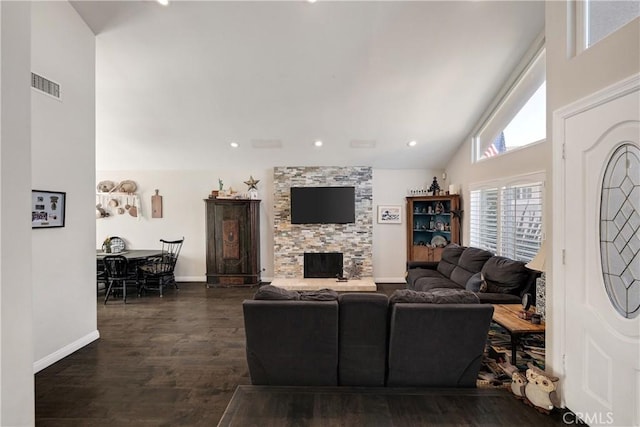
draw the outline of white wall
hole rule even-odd
[[[430,186],[434,176],[437,177],[441,188],[445,189],[449,182],[441,179],[442,171],[426,170],[405,170],[375,169],[373,176],[373,192],[374,214],[373,255],[374,277],[377,282],[403,283],[406,269],[407,237],[406,206],[406,198],[408,189],[422,188],[426,189]],[[378,205],[402,205],[402,224],[377,224],[377,209]]]
[[[576,54],[567,48],[572,45],[571,36],[573,29],[570,25],[573,16],[570,8],[563,2],[547,1],[546,6],[547,72],[547,129],[548,139],[552,138],[553,125],[552,120],[554,111],[635,74],[640,72],[640,19],[636,19],[583,52]],[[547,297],[547,309],[546,313],[548,326],[546,335],[547,357],[547,365],[556,375],[562,372],[562,354],[560,354],[564,312],[562,292],[553,283],[554,269],[558,270],[561,266],[554,267],[554,250],[560,250],[550,245],[551,254],[547,254],[547,279],[546,283]],[[548,176],[547,191],[547,215],[551,217],[552,209],[552,176]],[[551,147],[549,147],[548,158],[551,163]],[[582,215],[583,213],[576,211],[572,215]],[[556,260],[560,254],[555,253]]]
[[[0,426],[28,426],[34,424],[33,337],[32,326],[31,247],[31,232],[29,218],[31,165],[30,152],[29,72],[30,54],[30,4],[26,2],[0,2],[0,93],[1,97],[0,114],[0,352]]]
[[[225,170],[107,171],[96,171],[96,184],[103,180],[119,181],[132,180],[136,182],[142,202],[142,215],[139,220],[125,214],[97,220],[95,245],[98,249],[107,236],[119,236],[125,239],[127,246],[133,249],[159,248],[159,238],[173,239],[185,236],[185,242],[176,269],[177,279],[185,281],[204,281],[206,269],[205,260],[205,206],[203,201],[213,189],[218,189],[218,178],[222,178],[226,189],[230,186],[240,191],[248,189],[244,183],[250,175],[259,180],[258,189],[262,201],[260,214],[262,279],[269,282],[273,277],[273,223],[273,167],[261,169],[230,168]],[[374,277],[377,281],[403,281],[406,256],[405,220],[401,225],[379,225],[374,217],[373,233]],[[441,171],[375,169],[373,173],[374,181],[373,191],[374,215],[378,204],[393,204],[404,205],[404,198],[408,188],[429,187],[433,176],[440,176]],[[159,189],[163,199],[163,219],[150,218],[151,198],[155,189]]]
[[[32,6],[32,30],[31,65],[32,71],[61,85],[62,100],[59,101],[35,91],[31,91],[32,117],[32,189],[66,191],[66,224],[64,228],[32,230],[34,367],[37,371],[51,364],[97,338],[95,269],[95,220],[93,214],[95,160],[95,37],[68,2],[34,2]]]
[[[218,178],[223,179],[225,188],[244,191],[248,188],[244,183],[251,176],[260,181],[257,185],[262,202],[260,208],[261,240],[261,262],[267,276],[271,277],[273,261],[273,214],[273,200],[271,192],[266,188],[272,188],[273,172],[272,168],[259,170],[234,169],[210,171],[186,170],[151,171],[96,171],[96,181],[109,180],[116,182],[131,180],[137,183],[137,191],[142,203],[142,214],[137,218],[132,217],[126,213],[96,220],[95,248],[100,248],[106,236],[118,236],[124,239],[129,249],[160,249],[159,238],[170,239],[186,238],[176,268],[177,280],[190,281],[204,281],[206,272],[205,255],[205,204],[203,199],[207,198],[212,190],[218,190]],[[159,193],[163,198],[163,218],[151,218],[151,196],[155,194],[155,189],[159,189]]]

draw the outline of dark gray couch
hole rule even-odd
[[[439,291],[424,293],[401,290],[398,298],[375,293],[344,293],[332,301],[308,301],[293,293],[280,293],[286,300],[244,300],[243,305],[246,336],[246,353],[252,385],[399,386],[475,387],[476,380],[494,307],[488,304],[480,304],[476,296],[466,291]],[[461,294],[469,304],[457,304],[457,294]]]
[[[535,281],[540,273],[536,271],[527,269],[524,262],[512,260],[506,257],[496,256],[489,252],[481,249],[450,244],[442,251],[442,258],[440,262],[407,262],[407,289],[422,291],[437,289],[465,289],[476,293],[482,303],[501,304],[520,303],[525,293],[530,294],[531,301],[534,302],[535,294]]]
[[[387,386],[452,387],[475,387],[478,374],[481,364],[489,327],[493,312],[493,306],[489,304],[445,304],[400,303],[392,305],[388,362],[389,368]]]

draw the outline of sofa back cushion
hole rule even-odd
[[[357,293],[344,293],[339,296],[339,346],[338,379],[340,385],[349,386],[384,386],[386,371],[387,338],[388,332],[388,299],[385,294],[375,293]]]
[[[493,254],[485,250],[479,249],[480,248],[466,247],[459,258],[458,263],[450,274],[449,278],[458,284],[463,288],[465,288],[468,281],[473,275],[481,271],[484,265],[493,255]]]
[[[493,256],[487,261],[482,269],[482,275],[486,284],[486,292],[493,293],[502,293],[518,295],[526,288],[535,276],[535,273],[525,267],[525,263],[500,256]]]
[[[270,285],[264,285],[260,286],[254,295],[254,300],[300,300],[300,296],[299,292],[292,290],[288,290],[278,287]]]
[[[289,300],[312,301],[334,301],[338,299],[338,294],[336,291],[327,288],[313,291],[301,291],[289,290],[271,285],[264,285],[259,287],[254,296],[254,300]]]
[[[420,303],[443,304],[476,304],[480,302],[478,296],[474,293],[466,290],[439,288],[424,292],[407,289],[401,289],[395,290],[389,298],[390,304],[401,303]]]
[[[451,274],[454,269],[458,264],[460,257],[465,249],[465,248],[456,244],[450,244],[444,248],[442,252],[441,259],[437,267],[437,271],[447,278],[450,278]]]
[[[399,303],[391,306],[387,386],[406,387],[475,387],[478,373],[482,360],[489,327],[494,307],[489,304],[413,304]]]
[[[310,301],[282,300],[278,301],[252,300],[244,300],[243,307],[246,341],[246,354],[252,385],[304,386],[338,386],[338,301]]]

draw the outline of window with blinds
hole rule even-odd
[[[499,254],[513,259],[528,262],[537,254],[542,238],[542,182],[536,183],[502,188],[501,192],[500,227],[501,233]]]
[[[537,253],[542,241],[543,191],[543,181],[538,181],[529,183],[514,185],[502,185],[472,190],[470,196],[470,246],[481,248],[506,257],[526,262],[530,261]]]
[[[471,192],[470,209],[470,234],[471,246],[487,250],[494,253],[497,253],[498,237],[498,195],[499,193],[497,188],[489,188],[487,189],[476,190]]]

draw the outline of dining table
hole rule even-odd
[[[97,283],[106,282],[107,276],[106,278],[103,260],[106,255],[122,255],[127,259],[130,271],[137,271],[137,267],[145,262],[148,257],[159,256],[163,253],[161,249],[129,249],[116,253],[106,253],[100,249],[96,249],[97,275]]]
[[[101,262],[104,257],[108,255],[121,255],[125,257],[130,262],[138,262],[147,258],[151,256],[158,256],[162,255],[161,249],[128,249],[118,253],[106,253],[100,249],[96,249],[96,255],[97,261]]]

